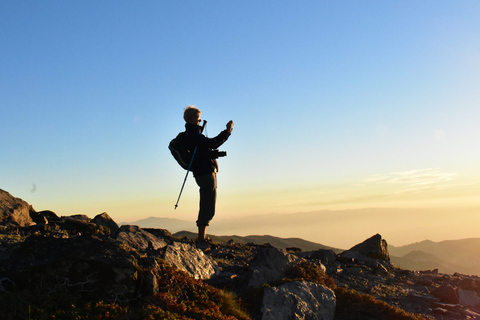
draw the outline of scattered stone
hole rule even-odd
[[[305,281],[284,283],[282,286],[267,288],[265,291],[262,304],[262,320],[293,320],[298,319],[321,320],[333,320],[336,306],[336,298],[334,292],[328,288],[316,283]]]

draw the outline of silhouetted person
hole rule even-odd
[[[212,151],[218,148],[228,139],[233,129],[233,121],[229,121],[226,126],[226,130],[221,131],[215,138],[208,138],[202,134],[202,127],[200,126],[201,118],[201,111],[194,106],[187,106],[184,111],[184,116],[186,131],[185,138],[186,144],[190,152],[194,152],[195,147],[197,147],[194,157],[191,170],[199,187],[200,195],[200,200],[198,218],[196,222],[198,229],[197,247],[203,250],[209,248],[206,237],[206,228],[215,214],[216,198],[218,163]]]

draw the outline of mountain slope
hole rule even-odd
[[[389,245],[388,249],[394,263],[403,268],[414,270],[420,270],[439,269],[440,272],[452,274],[456,272],[466,274],[473,274],[480,275],[480,255],[477,254],[480,250],[480,238],[470,238],[472,239],[451,240],[436,242],[428,240],[399,247]]]
[[[278,248],[284,249],[294,247],[302,249],[304,251],[309,251],[323,249],[330,249],[338,253],[344,250],[342,250],[330,247],[320,244],[308,241],[298,238],[283,238],[266,235],[260,235],[238,236],[235,235],[231,236],[220,236],[208,235],[213,241],[221,243],[226,243],[232,240],[236,243],[243,244],[251,243],[255,244],[260,245],[268,243]],[[180,238],[186,237],[189,238],[194,239],[198,236],[195,233],[186,231],[182,231],[174,234],[175,237]]]

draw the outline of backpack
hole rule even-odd
[[[196,147],[193,153],[189,151],[185,142],[185,132],[181,132],[170,142],[168,147],[171,152],[173,156],[180,166],[186,170],[190,169],[191,162],[196,150]]]

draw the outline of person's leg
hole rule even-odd
[[[206,240],[206,226],[199,226],[198,229],[198,241],[201,242],[205,242]]]
[[[200,188],[200,199],[198,219],[196,223],[199,229],[199,240],[205,241],[205,236],[206,228],[211,220],[215,214],[216,194],[216,189],[217,185],[216,180],[216,172],[205,174],[195,178],[197,183]]]

